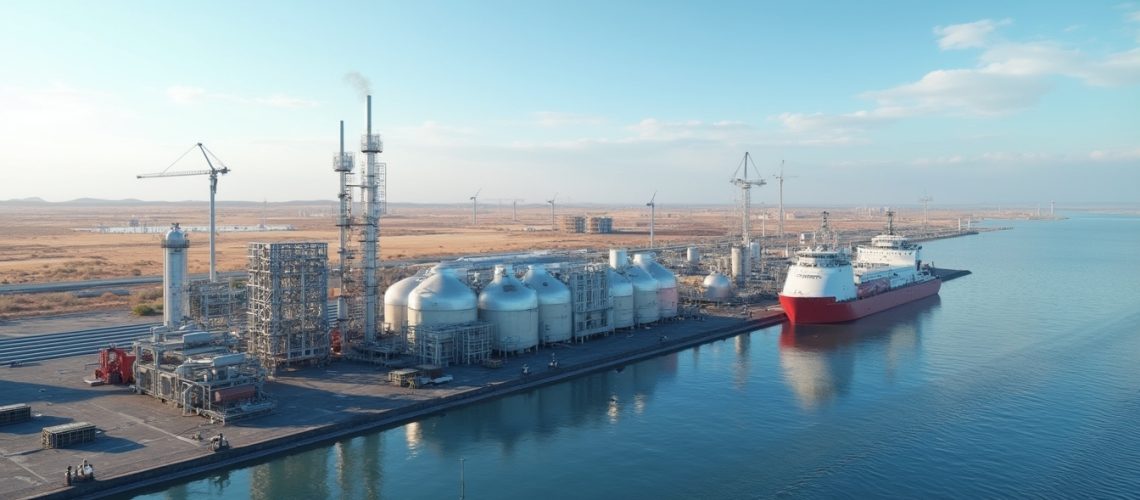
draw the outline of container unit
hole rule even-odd
[[[495,267],[495,277],[482,291],[478,297],[478,319],[491,323],[495,339],[494,343],[495,349],[501,352],[517,352],[531,349],[539,345],[539,305],[538,292],[525,286],[513,276],[513,271],[506,266],[500,265]]]
[[[733,292],[731,279],[717,271],[707,275],[702,284],[703,295],[706,299],[719,301],[731,297]]]
[[[26,421],[31,419],[31,409],[29,405],[24,403],[15,404],[0,406],[0,425],[16,423]]]
[[[612,314],[613,318],[612,323],[614,328],[627,328],[635,326],[634,297],[634,288],[632,282],[623,275],[617,272],[611,268],[607,270],[609,281],[609,289],[613,304],[612,309]]]
[[[660,319],[670,319],[678,316],[678,295],[676,278],[674,274],[656,261],[654,253],[641,253],[634,256],[634,264],[642,269],[658,282],[657,297]]]
[[[43,449],[62,448],[72,445],[94,441],[97,433],[95,425],[85,422],[75,422],[71,423],[42,428],[41,437],[41,444]]]
[[[624,276],[631,282],[633,289],[634,322],[638,325],[656,322],[660,317],[660,306],[658,298],[659,285],[658,281],[642,268],[637,266],[629,266],[624,269]]]
[[[474,292],[458,278],[452,269],[436,269],[434,273],[428,276],[414,288],[408,298],[407,313],[407,323],[409,327],[420,325],[444,325],[469,323],[478,320],[477,298]]]
[[[409,298],[412,292],[425,278],[418,274],[401,280],[388,287],[384,294],[384,330],[393,333],[401,333],[406,329],[408,322],[408,308]]]
[[[530,265],[522,280],[524,284],[537,292],[539,304],[539,323],[538,330],[540,340],[545,343],[570,341],[572,337],[572,306],[570,289],[558,279],[548,273],[542,265]]]

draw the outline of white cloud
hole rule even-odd
[[[278,108],[306,108],[315,107],[319,104],[315,101],[298,98],[278,93],[261,97],[247,97],[223,93],[211,92],[199,87],[184,85],[176,85],[167,88],[167,97],[174,103],[183,105],[206,100],[219,101],[242,104],[252,104]]]
[[[1051,88],[1049,79],[1058,76],[1072,78],[1093,86],[1119,86],[1140,84],[1140,48],[1095,57],[1056,41],[1010,42],[993,40],[997,27],[1010,24],[1009,20],[996,21],[985,19],[980,21],[934,28],[941,49],[982,48],[975,68],[939,69],[928,72],[919,80],[885,89],[865,92],[860,96],[874,101],[877,107],[848,114],[826,114],[784,113],[775,117],[789,132],[836,143],[835,138],[858,139],[858,134],[908,117],[927,116],[993,116],[1018,112],[1035,106]],[[1140,18],[1130,13],[1128,19]]]
[[[999,26],[1011,24],[1010,20],[993,21],[987,18],[979,21],[945,26],[934,27],[934,33],[939,36],[938,44],[941,49],[948,50],[982,47],[986,44],[991,33]]]
[[[176,85],[168,88],[166,93],[170,100],[179,104],[185,104],[199,99],[205,94],[205,90],[199,87]]]
[[[573,113],[546,111],[535,112],[534,115],[538,125],[549,128],[576,125],[600,125],[605,123],[605,119],[599,116]]]

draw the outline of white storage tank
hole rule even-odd
[[[608,278],[610,294],[612,298],[612,324],[614,328],[628,328],[635,325],[634,288],[632,282],[623,275],[615,271],[612,268],[608,270]]]
[[[549,274],[542,265],[530,265],[527,272],[522,279],[523,283],[536,291],[538,295],[539,309],[539,323],[538,330],[540,340],[545,343],[568,341],[572,339],[573,328],[571,292],[567,286],[555,277]]]
[[[669,319],[678,316],[678,299],[677,282],[674,273],[667,269],[656,261],[654,253],[641,253],[634,256],[634,264],[643,269],[658,282],[657,296],[661,319]]]
[[[174,223],[169,231],[164,235],[161,245],[165,250],[164,269],[164,326],[172,329],[177,328],[181,325],[185,316],[189,311],[189,297],[186,291],[188,272],[188,250],[190,242],[185,231],[180,228],[178,223]]]
[[[732,296],[732,280],[719,272],[713,272],[705,278],[702,285],[705,298],[712,300],[723,300]]]
[[[408,297],[407,314],[407,326],[463,324],[476,321],[478,317],[477,308],[477,298],[474,292],[456,276],[454,270],[436,268],[434,272],[417,285]]]
[[[630,266],[624,269],[624,276],[629,279],[633,287],[633,295],[634,317],[635,324],[645,324],[654,322],[660,319],[660,308],[658,298],[659,285],[657,280],[639,266]]]
[[[620,272],[624,270],[629,264],[628,254],[626,249],[611,248],[609,252],[610,267]]]
[[[686,255],[686,263],[691,266],[695,266],[699,265],[700,261],[700,251],[698,247],[692,246],[687,248]]]
[[[494,349],[504,352],[515,352],[535,348],[539,343],[538,327],[539,323],[539,305],[538,292],[525,286],[513,276],[513,271],[506,266],[495,266],[495,278],[484,287],[478,298],[478,319],[492,323],[495,338]]]
[[[387,331],[399,333],[407,326],[408,316],[408,305],[411,292],[426,278],[422,275],[419,274],[400,280],[388,287],[384,294],[384,326]]]

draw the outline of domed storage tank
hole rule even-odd
[[[614,328],[628,328],[635,325],[634,288],[632,283],[629,279],[615,271],[611,267],[608,271],[609,288],[613,303],[612,312],[612,324]]]
[[[185,293],[188,276],[188,249],[190,245],[190,241],[185,231],[181,229],[178,223],[174,223],[171,228],[164,236],[160,246],[165,249],[164,268],[164,302],[163,306],[164,316],[164,326],[171,328],[178,328],[182,323],[184,315],[189,313],[189,295]]]
[[[469,323],[478,320],[477,305],[477,298],[474,292],[457,277],[454,270],[436,268],[433,273],[421,281],[408,296],[407,315],[407,323],[408,327],[420,325],[443,325]]]
[[[712,300],[723,300],[729,298],[733,292],[731,279],[725,275],[714,271],[705,278],[702,285],[705,298]]]
[[[492,323],[495,337],[494,349],[505,352],[515,352],[536,347],[539,342],[538,326],[539,322],[539,309],[538,292],[523,285],[506,266],[495,266],[495,278],[484,287],[478,298],[478,314],[480,319]]]
[[[400,332],[407,326],[409,297],[414,289],[426,278],[422,274],[417,274],[398,281],[387,288],[384,294],[384,321],[385,329],[392,332]]]
[[[661,319],[669,319],[678,316],[678,299],[677,282],[674,273],[655,261],[654,253],[641,253],[634,256],[634,264],[643,269],[658,282],[657,296]]]
[[[646,271],[638,266],[630,266],[624,269],[624,274],[629,280],[633,287],[634,320],[637,325],[655,322],[660,318],[660,309],[658,297],[659,283]]]
[[[545,343],[568,341],[572,339],[573,322],[572,317],[572,304],[571,293],[568,287],[558,279],[548,273],[542,265],[530,265],[527,272],[522,279],[523,283],[536,291],[538,295],[539,309],[539,323],[538,330],[540,340]]]

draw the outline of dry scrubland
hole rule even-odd
[[[160,234],[112,234],[75,230],[103,226],[126,226],[132,217],[149,226],[169,227],[170,222],[204,226],[208,224],[207,203],[97,204],[57,203],[0,203],[0,284],[13,284],[161,275],[163,266]],[[391,206],[390,214],[382,219],[381,255],[384,260],[459,256],[490,252],[510,252],[543,249],[602,249],[615,246],[638,248],[648,244],[649,213],[644,206],[587,207],[558,206],[557,215],[605,215],[614,218],[614,235],[570,234],[550,230],[549,206],[519,206],[517,222],[512,221],[511,206],[481,205],[478,226],[471,226],[470,206]],[[247,243],[255,241],[322,241],[330,244],[330,256],[334,256],[339,234],[334,224],[334,204],[282,203],[219,203],[217,225],[292,225],[295,231],[267,232],[221,232],[217,239],[218,271],[238,271],[245,268]],[[0,319],[108,308],[127,308],[160,301],[158,287],[145,287],[124,295],[107,294],[81,298],[69,293],[24,295],[0,295]],[[739,230],[740,218],[731,207],[658,207],[654,234],[658,245],[680,244],[717,239]],[[881,227],[883,216],[832,209],[834,225],[839,230]],[[208,272],[208,236],[205,232],[191,233],[190,273]],[[788,233],[809,232],[818,226],[818,209],[797,208],[788,210],[799,217],[786,223]],[[960,213],[931,211],[931,226],[955,227]],[[913,227],[921,222],[921,210],[900,212],[899,224]],[[758,219],[752,223],[755,234],[760,235],[763,225]],[[767,221],[768,234],[775,233],[776,221]]]

